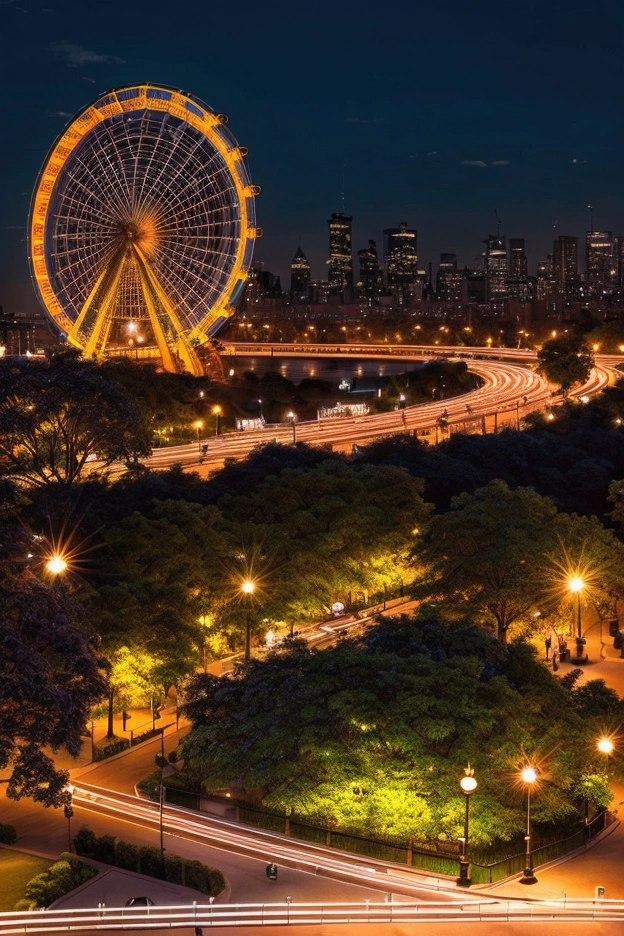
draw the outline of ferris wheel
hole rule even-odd
[[[245,161],[246,153],[226,127],[227,117],[214,111],[193,96],[162,86],[143,84],[111,90],[82,111],[67,126],[49,152],[38,179],[31,207],[29,250],[33,279],[43,306],[70,342],[89,356],[129,353],[160,358],[166,370],[186,369],[197,375],[204,373],[197,351],[231,314],[242,291],[251,263],[255,238],[262,234],[256,224],[254,199],[261,189],[251,183]]]

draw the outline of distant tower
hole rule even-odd
[[[342,213],[333,213],[328,222],[329,232],[329,244],[328,275],[330,294],[344,296],[344,291],[353,289],[352,223],[352,217]]]
[[[401,305],[406,303],[418,280],[417,230],[407,228],[407,222],[400,222],[398,229],[384,229],[384,259],[387,271],[387,285],[395,294],[397,300]]]
[[[533,284],[528,275],[528,264],[525,249],[525,240],[521,238],[509,238],[509,270],[507,282],[507,293],[510,299],[521,302],[529,301],[533,297]]]
[[[556,282],[557,290],[566,301],[575,297],[578,291],[578,237],[561,235],[553,242],[553,274]]]
[[[507,295],[507,254],[505,237],[490,235],[484,242],[486,249],[484,255],[486,278],[486,293],[488,302],[495,302],[504,299]]]
[[[613,261],[613,239],[610,231],[587,231],[586,236],[586,272],[590,296],[600,297],[613,291],[616,276]]]
[[[369,240],[367,248],[358,250],[359,270],[360,274],[359,279],[363,296],[367,301],[369,305],[373,304],[379,297],[381,289],[381,273],[378,256],[376,242],[373,240]]]
[[[537,268],[537,274],[536,295],[538,300],[548,299],[546,298],[553,296],[556,291],[556,284],[553,269],[553,258],[550,253],[545,260],[539,262]]]
[[[290,298],[293,304],[309,302],[310,296],[311,272],[311,266],[300,246],[299,247],[291,262],[291,275]]]
[[[453,253],[441,253],[437,271],[436,284],[436,292],[440,300],[444,302],[460,302],[462,297],[462,287],[463,277],[462,272],[457,270],[457,255]]]

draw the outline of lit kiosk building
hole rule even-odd
[[[394,294],[396,302],[401,305],[408,305],[413,298],[421,298],[418,294],[419,280],[417,246],[417,231],[407,227],[407,222],[400,222],[398,228],[384,230],[384,260],[386,265],[388,289]]]
[[[290,299],[293,304],[307,303],[310,301],[311,283],[311,266],[300,246],[299,246],[296,253],[291,262],[291,274]]]
[[[615,288],[616,272],[614,267],[613,250],[613,239],[610,231],[587,231],[586,236],[586,280],[590,298],[601,298],[607,295],[611,295]]]
[[[553,275],[556,285],[557,293],[566,301],[572,301],[578,294],[578,237],[561,235],[553,242]]]
[[[330,297],[338,297],[338,302],[350,302],[352,298],[354,280],[353,275],[352,230],[352,217],[341,213],[333,213],[328,222],[329,232],[329,244],[328,277]]]

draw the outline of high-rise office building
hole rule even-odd
[[[460,302],[462,297],[462,283],[463,279],[462,272],[457,270],[457,255],[450,253],[441,253],[436,278],[436,294],[441,301],[448,302]]]
[[[553,270],[553,258],[550,253],[545,260],[539,262],[537,268],[537,276],[536,291],[538,300],[542,300],[554,296],[557,291],[557,286]]]
[[[311,266],[300,246],[297,251],[292,260],[291,265],[291,275],[290,298],[293,303],[305,303],[309,301],[310,295],[311,271]]]
[[[509,242],[507,292],[508,297],[517,302],[527,302],[533,298],[533,284],[528,275],[528,264],[525,249],[525,240],[521,238],[510,238]]]
[[[624,235],[619,235],[614,237],[614,258],[613,256],[616,283],[620,298],[621,300],[624,289]]]
[[[329,234],[328,278],[331,294],[341,296],[344,300],[344,291],[353,289],[352,223],[352,217],[341,213],[333,213],[332,217],[328,220]]]
[[[509,279],[517,281],[523,280],[528,277],[528,267],[527,258],[525,250],[525,242],[524,238],[510,238],[509,243]]]
[[[557,291],[564,299],[569,301],[575,297],[578,291],[578,237],[561,235],[553,242],[553,274]]]
[[[394,292],[398,304],[407,304],[415,290],[418,280],[417,230],[407,228],[407,222],[400,222],[398,228],[384,230],[384,259],[386,266],[388,288]]]
[[[610,294],[614,290],[616,274],[613,261],[613,239],[610,231],[587,231],[586,236],[586,280],[589,290],[589,296],[598,297]]]
[[[373,304],[378,298],[381,292],[381,288],[382,280],[376,243],[374,240],[369,240],[367,248],[358,250],[359,270],[359,285],[362,296],[366,300],[369,305]]]
[[[506,283],[508,275],[507,267],[508,263],[505,237],[490,235],[484,242],[486,248],[484,254],[484,261],[486,277],[486,293],[488,302],[495,302],[503,300],[507,295],[507,287]]]

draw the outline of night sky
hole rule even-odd
[[[3,85],[3,144],[0,150],[0,303],[10,312],[36,310],[26,259],[26,225],[31,192],[45,154],[64,124],[82,107],[110,88],[146,80],[187,90],[230,118],[229,128],[248,149],[252,178],[264,190],[257,202],[258,219],[265,232],[254,256],[288,282],[289,263],[300,241],[318,279],[325,276],[328,215],[342,208],[343,173],[346,210],[354,216],[354,250],[402,220],[418,229],[421,266],[445,251],[457,252],[461,264],[474,262],[488,233],[497,233],[496,209],[503,235],[526,238],[530,269],[551,249],[553,234],[583,235],[589,224],[588,203],[594,206],[594,227],[624,234],[623,141],[624,5],[611,0],[504,3],[434,0],[427,4],[397,0],[381,3],[319,0],[315,2],[215,3],[192,0],[168,4],[158,0],[0,0]]]

